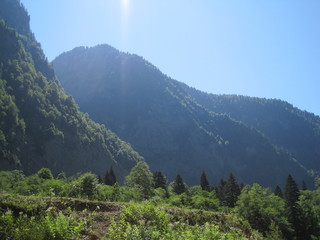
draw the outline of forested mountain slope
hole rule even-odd
[[[79,105],[81,110],[89,113],[93,120],[104,124],[132,145],[146,160],[153,170],[161,170],[172,179],[179,172],[187,182],[193,184],[198,183],[201,172],[205,170],[210,180],[215,182],[233,172],[242,181],[246,183],[258,182],[264,185],[271,186],[283,182],[288,173],[292,174],[299,180],[313,181],[307,176],[306,171],[287,154],[276,149],[265,136],[255,129],[229,117],[227,115],[210,112],[194,100],[179,83],[162,74],[158,69],[139,56],[123,53],[107,45],[102,45],[91,48],[78,47],[69,52],[62,54],[53,61],[53,66],[58,78],[67,93],[72,94]]]
[[[210,111],[214,112],[227,114],[231,117],[256,128],[268,137],[272,143],[286,150],[295,158],[307,168],[318,174],[320,173],[320,118],[314,114],[299,110],[288,103],[284,101],[273,99],[254,98],[250,97],[233,95],[220,95],[208,94],[189,87],[185,84],[181,84],[185,91],[191,96],[200,104]]]
[[[53,69],[49,65],[39,45],[30,31],[28,14],[18,0],[2,0],[0,4],[0,170],[21,168],[27,173],[32,173],[43,167],[50,167],[55,174],[64,171],[68,174],[72,174],[82,171],[92,171],[103,174],[108,167],[113,165],[120,177],[126,175],[135,162],[142,158],[127,144],[121,140],[111,131],[89,119],[88,115],[80,112],[72,97],[65,94],[59,83],[55,78]]]

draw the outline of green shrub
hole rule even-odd
[[[48,168],[43,168],[41,169],[37,172],[37,174],[38,176],[43,179],[53,179],[53,176],[50,169]]]
[[[25,214],[20,213],[18,217],[14,217],[12,211],[8,211],[1,214],[0,217],[0,239],[9,239],[18,240],[22,239],[27,240],[48,240],[52,239],[59,240],[69,240],[74,239],[80,235],[80,231],[84,228],[84,222],[76,219],[72,214],[68,216],[64,215],[61,213],[56,214],[50,212],[46,212],[41,215],[29,217]]]
[[[105,239],[117,240],[119,239],[134,240],[138,240],[142,239],[147,240],[174,240],[219,239],[227,239],[232,240],[245,239],[240,230],[235,228],[229,229],[228,233],[222,232],[219,228],[219,226],[207,222],[201,225],[195,224],[196,225],[191,225],[185,222],[173,221],[171,217],[167,215],[165,211],[156,209],[153,205],[148,202],[141,204],[130,204],[122,210],[122,213],[120,221],[113,223],[109,229]]]

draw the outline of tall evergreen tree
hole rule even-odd
[[[283,194],[281,188],[277,185],[274,191],[274,193],[275,195],[280,197],[283,198]]]
[[[227,182],[223,179],[221,179],[218,185],[218,186],[215,187],[215,189],[217,194],[218,200],[219,198],[220,203],[222,203],[224,198],[223,191],[224,187],[226,183]]]
[[[288,207],[290,207],[295,206],[297,201],[298,201],[299,197],[299,190],[297,185],[295,181],[291,175],[288,175],[286,182],[285,189],[284,198],[285,196],[286,203]]]
[[[161,188],[166,189],[167,185],[167,181],[165,176],[163,175],[161,171],[157,171],[153,173],[154,187],[155,188]]]
[[[186,190],[186,188],[183,180],[180,174],[177,174],[177,175],[173,184],[173,191],[177,194],[181,194],[185,192]]]
[[[229,177],[224,187],[223,188],[223,199],[222,204],[229,207],[233,208],[235,205],[236,201],[237,201],[240,194],[240,188],[236,180],[235,176],[231,173],[230,173]]]
[[[200,185],[202,189],[202,190],[209,191],[210,191],[210,185],[205,172],[203,171],[200,178]]]
[[[301,210],[297,202],[298,202],[300,193],[299,192],[298,186],[295,181],[291,175],[288,175],[286,182],[284,196],[286,203],[287,214],[288,220],[291,223],[294,230],[294,236],[290,235],[286,237],[291,238],[295,237],[298,239],[304,239],[304,225],[301,220]]]
[[[113,186],[117,181],[116,176],[113,170],[113,169],[112,165],[109,170],[106,171],[105,177],[104,181],[105,179],[105,184],[108,185]]]

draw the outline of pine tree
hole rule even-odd
[[[274,193],[275,195],[280,197],[283,198],[283,194],[281,188],[277,185],[274,191]]]
[[[223,192],[224,192],[223,190],[226,184],[226,181],[223,179],[221,179],[219,185],[216,187],[215,188],[217,195],[218,198],[221,204],[223,202],[224,196]]]
[[[161,188],[166,189],[167,185],[167,181],[165,176],[163,175],[161,171],[157,171],[153,173],[154,187],[155,188]]]
[[[288,175],[285,187],[285,191],[284,196],[286,203],[288,221],[291,223],[294,230],[294,236],[298,239],[304,239],[304,225],[302,221],[301,220],[301,210],[297,202],[298,202],[300,193],[299,192],[298,186],[295,181],[291,175]],[[288,236],[286,237],[293,238],[293,236],[292,236]]]
[[[203,171],[201,175],[200,181],[200,185],[202,189],[202,190],[206,191],[210,191],[210,185],[205,172]]]
[[[105,177],[104,181],[105,179],[105,184],[108,185],[113,186],[117,181],[115,174],[113,170],[113,169],[112,165],[109,170],[106,171]]]
[[[239,195],[240,195],[240,188],[236,180],[235,176],[231,173],[230,173],[229,177],[224,187],[223,188],[223,199],[222,204],[229,207],[233,208],[234,207]]]
[[[186,188],[182,178],[180,174],[177,174],[177,175],[173,184],[173,191],[177,194],[181,194],[185,192],[186,190]]]
[[[297,201],[298,201],[299,197],[299,190],[297,185],[295,181],[292,177],[291,175],[288,175],[285,187],[285,191],[284,195],[286,202],[287,206],[291,208],[291,207],[295,206]]]

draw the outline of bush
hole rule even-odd
[[[231,230],[227,233],[222,232],[217,225],[211,224],[207,222],[202,225],[191,225],[186,223],[178,222],[170,223],[170,218],[163,210],[159,210],[149,203],[144,203],[142,204],[130,204],[123,209],[120,221],[111,225],[105,239],[118,240],[118,239],[135,240],[145,239],[160,240],[172,240],[217,239],[226,239],[233,240],[246,239],[243,235],[235,230]]]
[[[53,176],[50,169],[46,168],[43,168],[39,170],[37,174],[40,178],[45,179],[53,179]]]
[[[11,211],[4,212],[0,216],[0,239],[9,239],[18,240],[22,239],[27,240],[45,240],[49,239],[64,240],[74,239],[80,235],[80,231],[84,228],[84,222],[76,219],[73,215],[67,216],[61,213],[55,214],[56,213],[47,212],[41,215],[37,216],[28,217],[27,215],[20,213],[18,217],[14,217]]]

